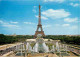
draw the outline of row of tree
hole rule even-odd
[[[27,35],[23,36],[21,35],[13,36],[9,36],[1,34],[0,35],[0,44],[5,44],[17,42],[22,42],[27,40],[25,39],[29,39],[34,37],[32,36]]]
[[[25,36],[21,35],[13,36],[8,36],[1,34],[0,35],[0,44],[4,44],[17,42],[22,42],[26,40],[27,39],[33,39],[35,37],[28,35],[23,35]],[[61,42],[65,42],[71,44],[76,44],[80,45],[80,36],[72,36],[60,35],[47,35],[43,38],[56,40],[61,40]]]
[[[56,40],[61,40],[61,42],[69,43],[70,44],[75,44],[80,45],[80,36],[72,36],[60,35],[48,35],[44,38]]]

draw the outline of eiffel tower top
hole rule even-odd
[[[41,12],[40,7],[41,7],[39,3],[39,16],[38,25],[41,25]]]

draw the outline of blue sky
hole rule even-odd
[[[18,34],[23,35],[34,35],[37,28],[38,20],[38,15],[39,10],[38,8],[40,2],[41,8],[41,17],[42,21],[43,29],[46,35],[76,35],[80,34],[80,23],[79,25],[80,19],[80,0],[68,0],[70,1],[66,0],[0,0],[0,34],[9,34],[7,35],[15,34],[13,33],[20,35]]]

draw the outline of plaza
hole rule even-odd
[[[43,27],[41,21],[41,7],[39,3],[39,14],[38,18],[39,16],[38,21],[37,28],[34,35],[31,36],[34,38],[30,39],[32,38],[28,38],[25,36],[23,40],[18,39],[20,40],[21,41],[16,40],[19,41],[14,43],[12,41],[11,43],[13,44],[8,44],[0,45],[0,57],[79,57],[80,55],[80,45],[74,45],[76,44],[72,45],[74,44],[68,44],[61,41],[59,38],[59,41],[57,37],[57,40],[53,39],[52,38],[52,34],[50,38],[51,39],[44,37],[46,36],[44,30],[43,32]],[[20,38],[19,37],[19,36],[23,37],[23,35],[18,35],[18,37],[17,37],[16,37],[15,33],[14,35],[9,35],[7,36],[11,36],[15,39],[12,39],[15,41],[16,38]],[[50,10],[52,11],[51,8]],[[45,14],[44,11],[43,13]],[[31,24],[33,23],[28,23]],[[63,26],[65,26],[64,24]],[[54,36],[53,38],[55,38]],[[63,36],[64,38],[64,35]],[[66,36],[65,37],[66,39]]]
[[[74,48],[69,48],[72,46],[65,44],[63,44],[58,40],[53,41],[55,40],[48,41],[47,38],[45,42],[44,39],[40,38],[37,38],[35,42],[33,38],[32,42],[30,39],[25,40],[27,41],[23,43],[19,43],[11,44],[7,45],[7,47],[4,45],[0,47],[0,56],[3,57],[25,57],[23,56],[28,57],[48,57],[46,56],[51,57],[79,57],[73,53],[72,54],[73,50],[75,50]],[[76,51],[74,51],[78,53],[76,54],[80,54],[79,51],[80,53],[80,50],[75,49],[77,50]],[[52,46],[49,46],[50,45]],[[53,48],[50,48],[51,47]]]

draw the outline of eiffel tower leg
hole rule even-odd
[[[43,31],[42,26],[41,27],[41,31]]]
[[[39,28],[37,25],[37,32]]]

